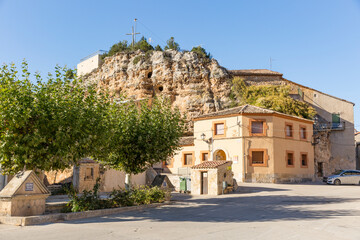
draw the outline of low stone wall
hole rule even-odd
[[[262,183],[293,183],[310,182],[315,181],[315,179],[313,175],[304,175],[284,174],[263,174],[251,173],[247,173],[245,177],[245,182]]]
[[[171,204],[171,202],[166,202],[164,203],[157,203],[146,205],[126,207],[107,209],[96,210],[83,212],[69,213],[62,213],[43,215],[38,216],[20,217],[0,216],[0,223],[5,224],[18,226],[22,226],[37,225],[47,223],[53,223],[57,222],[75,220],[87,218],[97,217],[104,216],[126,212],[146,209],[147,208],[154,208],[159,207],[165,205]]]

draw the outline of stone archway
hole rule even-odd
[[[220,160],[226,161],[227,160],[226,157],[226,153],[222,150],[220,149],[215,151],[213,156],[213,160],[217,161]]]

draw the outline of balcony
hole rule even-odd
[[[323,122],[315,122],[314,126],[314,130],[317,131],[341,131],[345,130],[345,122],[343,121],[341,121],[337,123]]]

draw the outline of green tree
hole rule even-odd
[[[193,47],[191,51],[192,52],[198,53],[197,54],[198,56],[203,58],[212,59],[212,55],[209,53],[207,53],[205,49],[200,46],[196,46],[198,47]]]
[[[109,140],[107,156],[102,155],[98,159],[105,159],[104,164],[108,165],[113,168],[125,171],[126,175],[126,184],[128,187],[130,183],[129,174],[137,174],[142,172],[154,164],[165,160],[169,157],[173,155],[175,151],[179,149],[179,139],[183,134],[186,124],[178,109],[173,110],[167,101],[155,99],[150,108],[145,100],[139,105],[132,102],[122,103],[124,104],[113,105],[112,116],[112,134]]]
[[[139,49],[145,52],[147,52],[155,49],[153,47],[152,45],[148,43],[147,39],[143,36],[139,41],[135,43],[134,48],[133,50],[137,50]]]
[[[171,37],[168,41],[167,39],[167,44],[164,48],[164,50],[172,49],[173,50],[180,51],[180,48],[178,43],[176,41],[175,43],[174,37]]]
[[[108,56],[112,56],[119,52],[130,51],[131,49],[131,45],[128,44],[128,41],[124,40],[117,43],[112,46],[107,54],[103,54],[103,58]]]
[[[235,106],[244,104],[248,104],[257,106],[287,114],[305,118],[309,119],[313,119],[316,114],[315,109],[305,102],[296,100],[290,97],[290,86],[279,86],[269,85],[251,86],[247,86],[243,79],[236,77],[232,80],[232,89],[230,97],[233,99],[232,105]]]
[[[163,50],[160,45],[155,46],[155,49],[153,50],[158,51],[163,51]]]
[[[0,70],[0,164],[3,171],[12,174],[24,169],[61,170],[76,164],[83,157],[94,155],[99,151],[103,151],[104,142],[107,138],[107,123],[106,119],[109,103],[105,94],[97,93],[93,87],[86,87],[77,80],[75,75],[73,81],[66,77],[67,68],[56,67],[54,76],[49,75],[47,81],[42,81],[40,75],[35,75],[37,82],[33,83],[29,80],[30,74],[27,68],[27,63],[23,62],[20,76],[14,65],[9,66],[3,65]]]

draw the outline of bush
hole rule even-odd
[[[167,44],[164,48],[164,50],[172,49],[173,50],[180,51],[180,47],[178,43],[176,41],[175,43],[174,37],[171,37],[168,41],[167,39]]]
[[[71,184],[71,186],[68,190],[68,195],[70,200],[67,204],[63,210],[63,212],[76,212],[93,210],[100,209],[110,208],[111,206],[110,202],[106,199],[100,199],[98,189],[99,191],[100,183],[100,178],[98,178],[94,187],[92,191],[83,191],[82,195],[79,196],[76,192],[76,191]]]
[[[130,190],[126,190],[122,189],[118,190],[113,190],[108,199],[100,199],[98,191],[100,184],[100,180],[98,179],[92,191],[83,191],[82,195],[79,197],[73,187],[68,191],[68,195],[70,200],[63,210],[63,212],[76,212],[92,210],[109,208],[113,208],[130,206],[164,202],[166,197],[165,191],[158,187],[149,187],[145,186],[135,187]]]
[[[205,49],[200,46],[196,46],[198,47],[193,47],[191,51],[191,52],[195,52],[200,58],[203,58],[212,59],[212,55],[209,53],[207,53]]]

